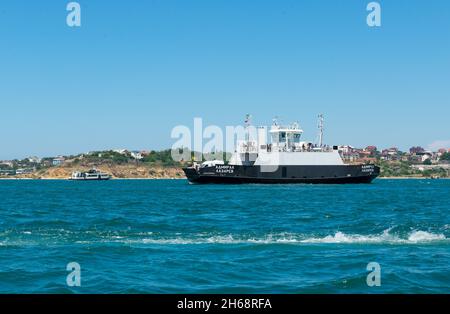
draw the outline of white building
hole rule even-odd
[[[353,152],[354,151],[354,147],[353,147],[349,145],[340,145],[342,146],[338,146],[338,151],[344,154],[349,154]]]
[[[34,156],[30,157],[28,157],[27,160],[31,163],[39,163],[41,162],[41,158]]]
[[[11,161],[0,161],[0,165],[4,165],[11,168],[13,167],[13,162]]]
[[[59,156],[57,157],[52,160],[52,165],[55,166],[60,166],[65,162],[65,158],[61,156]]]
[[[137,160],[139,160],[143,159],[142,153],[138,151],[133,151],[130,153],[133,158]]]
[[[128,152],[128,150],[126,149],[116,149],[112,151],[118,153],[122,155],[126,155]]]

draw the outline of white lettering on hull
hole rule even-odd
[[[216,174],[233,174],[234,172],[234,166],[232,165],[216,165],[216,166],[215,170]]]

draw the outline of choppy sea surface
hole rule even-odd
[[[116,180],[104,182],[33,181],[0,180],[0,293],[450,293],[450,180],[376,180],[370,185],[190,185],[184,180]],[[81,287],[69,287],[65,281],[69,273],[65,268],[72,261],[81,266]],[[369,272],[366,267],[372,261],[381,266],[381,286],[368,287],[366,280]]]

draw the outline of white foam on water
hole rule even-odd
[[[300,242],[305,243],[388,243],[403,242],[403,240],[396,236],[389,233],[389,229],[382,232],[384,233],[377,235],[357,235],[359,234],[352,235],[348,235],[342,232],[337,232],[333,235],[329,235],[321,238],[308,238]]]
[[[232,235],[233,234],[222,235],[203,233],[191,235],[183,235],[178,233],[171,237],[162,237],[154,236],[152,232],[144,233],[140,233],[141,236],[136,237],[136,234],[130,235],[115,235],[96,237],[89,239],[78,238],[72,243],[81,244],[114,243],[119,244],[138,244],[161,245],[194,245],[217,244],[252,244],[261,245],[284,244],[302,245],[313,244],[387,244],[398,245],[407,244],[450,243],[450,239],[443,234],[430,232],[419,230],[415,230],[405,235],[401,236],[390,231],[393,229],[387,229],[379,234],[364,235],[360,234],[349,234],[339,231],[333,234],[324,236],[314,236],[302,234],[286,233],[271,233],[266,235],[258,236]],[[56,239],[44,237],[41,239],[35,239],[32,241],[25,241],[22,239],[2,239],[5,241],[0,241],[0,246],[21,245],[35,245],[41,243],[48,243],[51,239],[53,244],[58,244],[62,245],[72,242],[67,238],[62,238]],[[27,230],[21,234],[28,234]]]
[[[134,243],[153,244],[158,244],[177,245],[196,244],[202,244],[200,243],[190,239],[175,238],[173,239],[149,239],[137,240],[125,241],[125,242],[130,243]]]
[[[423,231],[413,231],[406,238],[402,238],[395,234],[391,234],[389,228],[379,235],[372,235],[346,234],[342,232],[337,232],[333,235],[329,235],[324,237],[308,237],[292,234],[270,234],[264,237],[256,238],[255,237],[249,238],[241,237],[230,235],[222,235],[187,238],[177,237],[179,238],[165,238],[161,239],[155,238],[148,238],[140,240],[124,241],[130,243],[159,244],[171,244],[175,245],[192,244],[413,244],[446,241],[450,240],[442,234],[436,234]]]
[[[409,234],[407,238],[402,238],[397,235],[389,233],[389,229],[378,235],[347,235],[341,232],[337,232],[334,236],[328,236],[321,238],[314,238],[306,239],[301,242],[306,243],[363,243],[384,244],[382,243],[391,244],[411,244],[431,242],[449,240],[442,234],[436,234],[423,231],[414,231]]]
[[[198,244],[238,244],[247,242],[243,240],[236,239],[231,235],[224,236],[214,236],[203,238],[172,238],[154,239],[148,238],[141,240],[137,240],[125,241],[131,243],[157,244],[171,244],[175,245]]]
[[[416,231],[412,233],[408,236],[408,241],[416,243],[419,242],[439,241],[441,241],[446,240],[446,239],[445,235],[441,234],[436,234],[430,233],[423,231]]]
[[[91,244],[91,241],[77,241],[74,243],[79,244]]]

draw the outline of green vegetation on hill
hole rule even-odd
[[[73,156],[73,163],[77,163],[102,164],[114,164],[121,165],[130,163],[147,164],[162,166],[167,167],[181,166],[181,163],[174,161],[171,156],[171,150],[165,150],[161,151],[152,151],[147,154],[143,155],[142,159],[137,159],[132,156],[131,152],[127,152],[121,153],[113,151],[98,151],[92,152],[88,154],[79,156]]]
[[[446,161],[450,161],[450,152],[447,152],[443,154],[442,155],[440,158],[440,160]]]
[[[430,169],[420,170],[411,166],[411,163],[407,161],[387,161],[381,160],[377,162],[378,167],[379,165],[381,169],[380,177],[448,177],[448,171],[443,168],[437,167]]]
[[[132,160],[132,159],[131,155],[120,154],[120,153],[112,151],[98,151],[96,152],[92,152],[89,154],[81,156],[77,156],[74,160],[75,163],[80,161],[83,160],[83,162],[92,163],[102,163],[119,164],[123,164],[127,163]]]
[[[432,163],[430,159],[425,159],[427,160],[423,161],[423,165],[432,165]]]
[[[381,160],[378,163],[381,169],[381,176],[384,177],[410,176],[415,176],[420,175],[419,171],[412,168],[411,167],[410,163],[401,161],[395,162],[389,162]]]
[[[152,151],[140,161],[142,162],[152,164],[160,164],[164,166],[179,166],[182,164],[173,160],[171,154],[171,150],[164,150],[162,151]]]

